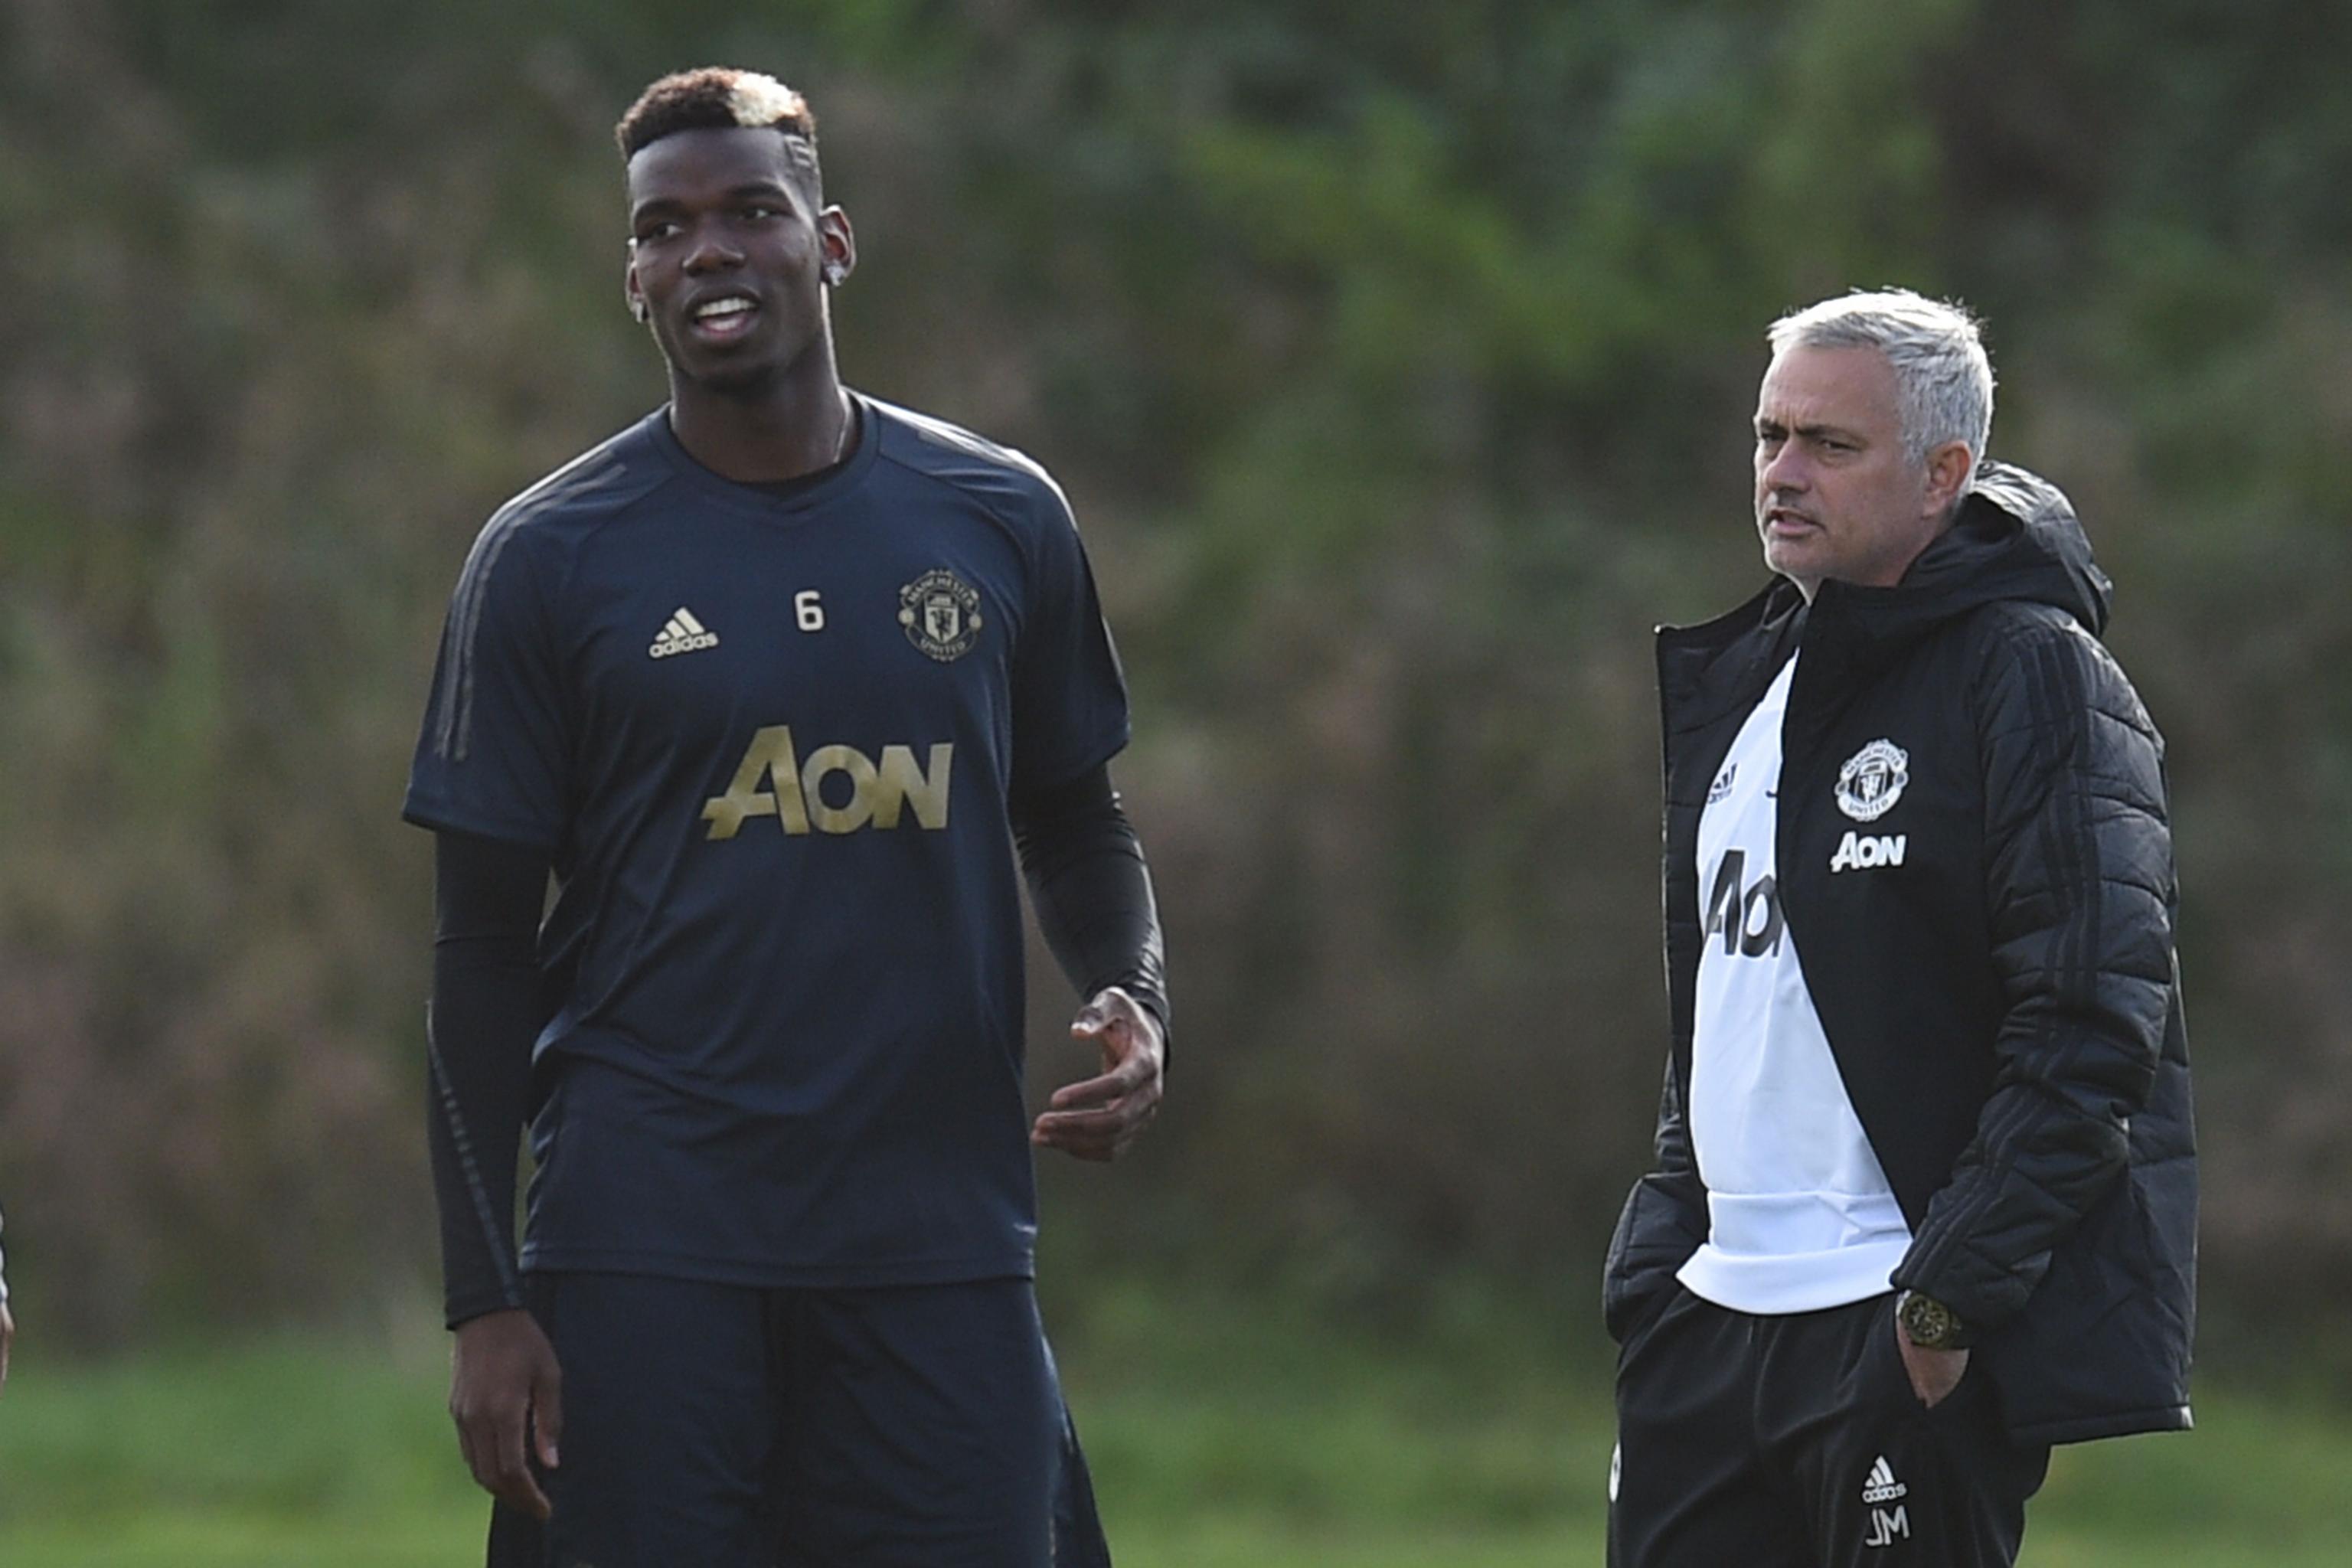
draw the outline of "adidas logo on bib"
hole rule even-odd
[[[648,649],[649,656],[656,659],[718,647],[719,637],[706,629],[687,607],[680,606],[670,617]]]

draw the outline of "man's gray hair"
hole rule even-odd
[[[1937,447],[1955,441],[1966,444],[1977,463],[1984,459],[1991,420],[1995,381],[1976,318],[1959,304],[1933,300],[1905,289],[1857,291],[1790,313],[1771,324],[1768,339],[1776,356],[1792,347],[1871,347],[1883,353],[1895,372],[1906,458],[1916,467]]]

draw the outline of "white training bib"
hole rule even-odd
[[[1851,1103],[1805,982],[1778,891],[1776,840],[1782,722],[1797,661],[1792,656],[1743,725],[1703,808],[1697,837],[1698,916],[1702,935],[1697,975],[1688,1121],[1699,1173],[1708,1193],[1710,1236],[1677,1276],[1693,1293],[1724,1307],[1757,1314],[1795,1313],[1842,1305],[1889,1290],[1891,1273],[1911,1245],[1909,1229]]]

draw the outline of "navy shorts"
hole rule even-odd
[[[540,1477],[554,1510],[548,1525],[496,1505],[489,1536],[489,1568],[1108,1568],[1108,1552],[1028,1279],[848,1289],[761,1289],[637,1275],[538,1273],[529,1279],[530,1308],[551,1337],[563,1377],[560,1468]]]

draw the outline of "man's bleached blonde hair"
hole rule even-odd
[[[655,141],[684,131],[713,129],[773,129],[784,135],[796,168],[806,174],[813,195],[820,184],[814,115],[801,94],[770,75],[731,68],[709,67],[666,75],[647,87],[615,125],[615,137],[625,162]]]
[[[1995,380],[1977,319],[1961,304],[1934,300],[1906,289],[1859,290],[1788,314],[1773,323],[1767,335],[1775,356],[1793,347],[1878,349],[1895,371],[1898,392],[1899,416],[1906,456],[1916,468],[1937,447],[1952,441],[1967,445],[1975,462],[1984,458],[1991,424]]]

